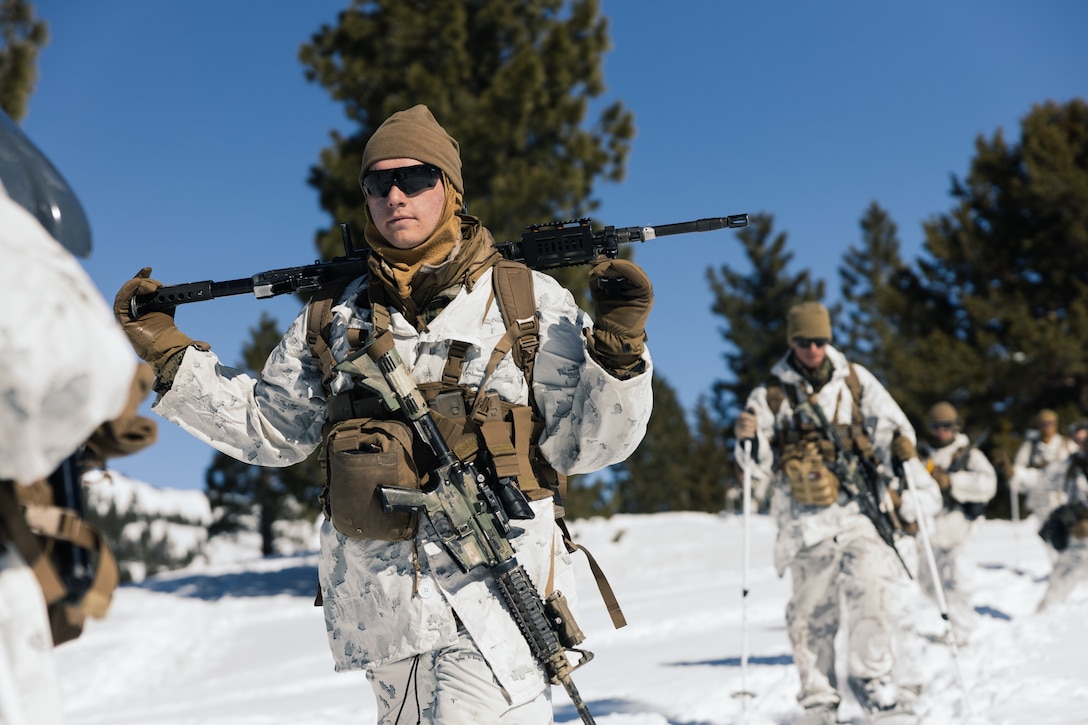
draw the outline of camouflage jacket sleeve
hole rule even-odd
[[[261,376],[256,378],[240,370],[223,365],[214,352],[188,348],[171,388],[152,406],[155,412],[172,421],[194,436],[235,459],[256,465],[274,467],[288,466],[304,460],[320,443],[325,414],[325,400],[319,372],[305,342],[305,314],[299,315],[269,357]]]

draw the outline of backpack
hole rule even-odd
[[[543,429],[543,422],[534,406],[511,406],[506,422],[478,414],[480,430],[498,475],[515,475],[529,499],[551,496],[555,502],[556,522],[560,529],[568,554],[580,549],[586,556],[615,628],[625,627],[626,621],[613,591],[598,563],[587,549],[573,541],[564,519],[563,499],[566,494],[567,477],[554,470],[539,454],[535,443]],[[496,345],[486,366],[482,380],[487,379],[508,352],[522,373],[531,392],[535,359],[539,346],[539,331],[532,269],[520,262],[502,259],[492,267],[492,292],[507,331]],[[322,369],[323,383],[327,384],[335,374],[336,362],[332,355],[330,343],[333,305],[341,298],[351,279],[345,278],[319,290],[310,301],[307,316],[306,342]],[[467,343],[455,339],[450,346],[442,377],[443,389],[447,390],[457,385],[468,348]],[[384,304],[372,304],[372,318],[375,334],[389,325],[389,312]],[[487,396],[481,383],[473,408],[477,413],[498,404],[497,396]],[[348,344],[354,349],[362,345],[360,330],[349,330]],[[320,591],[314,605],[321,605]],[[496,400],[485,401],[485,396]]]
[[[79,478],[79,468],[74,456],[64,462],[50,477],[24,487],[8,480],[0,482],[0,540],[9,540],[35,574],[45,599],[54,646],[80,637],[86,617],[104,618],[119,580],[118,566],[102,534],[82,518],[82,490]]]

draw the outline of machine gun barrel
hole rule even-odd
[[[592,230],[589,217],[529,226],[519,241],[508,241],[494,245],[505,259],[522,262],[533,269],[545,270],[591,263],[597,256],[618,257],[620,243],[645,242],[662,236],[743,227],[748,226],[748,214],[738,214],[725,217],[715,217],[658,226],[606,227],[597,231]]]
[[[532,269],[541,271],[590,263],[600,255],[617,258],[620,243],[642,242],[664,236],[745,227],[749,224],[747,213],[655,226],[607,227],[596,232],[592,230],[589,218],[530,225],[518,241],[496,242],[495,247],[505,259],[522,262]],[[317,290],[339,279],[359,277],[367,272],[368,249],[354,250],[349,227],[345,223],[340,225],[345,249],[345,256],[309,265],[267,271],[248,277],[221,282],[203,281],[161,287],[153,294],[135,296],[129,304],[134,320],[149,312],[171,310],[178,305],[249,293],[260,299],[285,294]]]

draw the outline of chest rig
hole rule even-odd
[[[497,394],[486,392],[485,383],[508,351],[531,387],[534,361],[539,343],[539,329],[531,271],[524,265],[502,259],[493,268],[492,291],[507,329],[490,357],[478,391],[459,383],[469,344],[459,340],[451,341],[441,381],[418,385],[442,432],[456,456],[469,461],[485,451],[498,477],[516,479],[518,487],[532,500],[563,494],[566,480],[546,463],[534,444],[543,430],[543,421],[532,405],[516,405],[500,400]],[[326,436],[332,426],[353,418],[378,418],[390,415],[375,392],[358,386],[343,393],[332,395],[327,386],[337,371],[330,344],[332,307],[347,287],[347,281],[326,287],[310,301],[307,318],[307,343],[319,364],[328,399]],[[370,287],[372,335],[376,337],[390,328],[390,312],[381,290]],[[361,330],[348,329],[348,343],[353,353],[366,344]],[[416,469],[426,472],[432,459],[415,445]]]
[[[532,271],[522,263],[500,259],[492,268],[492,294],[507,330],[493,349],[477,391],[459,383],[469,344],[456,339],[451,342],[440,382],[418,385],[446,442],[461,460],[483,460],[499,478],[513,480],[528,500],[553,498],[556,518],[567,552],[582,551],[585,555],[615,628],[627,624],[619,603],[599,564],[586,548],[573,542],[563,517],[567,478],[555,470],[541,455],[537,442],[544,429],[544,422],[533,402],[532,383],[535,359],[539,346],[539,331]],[[391,416],[378,395],[358,387],[333,396],[328,388],[337,364],[330,345],[333,306],[343,294],[350,279],[321,289],[310,301],[307,317],[307,344],[320,367],[328,401],[327,421],[324,432],[325,460],[339,426],[345,421]],[[486,391],[486,382],[508,352],[524,376],[529,390],[530,405],[513,405]],[[409,462],[399,462],[411,469],[408,475],[425,476],[434,464],[433,453],[411,433],[414,441],[401,443],[411,453]],[[379,289],[369,287],[373,339],[390,328],[389,304]],[[348,345],[354,352],[366,343],[361,330],[348,329]],[[409,538],[415,530],[414,514],[390,514],[404,517],[402,538]],[[327,517],[332,518],[328,507],[330,471],[326,467],[326,488],[321,500]]]
[[[814,445],[818,447],[821,457],[828,462],[834,461],[836,453],[834,444],[823,436],[814,424],[797,414],[796,410],[801,401],[802,392],[797,385],[785,385],[777,376],[773,376],[765,383],[767,404],[776,418],[784,400],[788,395],[793,412],[791,426],[777,429],[771,444],[777,454],[777,466],[792,458],[800,457],[803,451]],[[862,393],[861,384],[852,363],[848,363],[848,373],[845,383],[851,394],[851,421],[845,424],[839,423],[838,406],[844,404],[840,394],[832,420],[835,431],[841,441],[851,446],[856,454],[870,461],[875,459],[872,443],[864,427],[859,405]]]

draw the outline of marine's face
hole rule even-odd
[[[440,221],[445,202],[445,188],[440,174],[438,180],[433,186],[423,188],[410,194],[406,193],[399,183],[392,183],[386,196],[367,192],[366,200],[371,218],[378,231],[389,244],[399,249],[411,249],[421,244],[431,236]],[[383,171],[421,166],[423,162],[408,158],[382,160],[374,163],[367,172]]]
[[[808,369],[815,370],[821,366],[826,356],[826,347],[828,342],[827,338],[803,338],[795,337],[789,343],[796,358]]]
[[[957,433],[957,426],[953,423],[941,421],[933,422],[931,421],[928,425],[929,434],[938,447],[942,447],[952,442]]]

